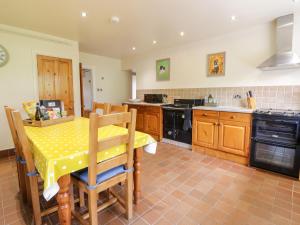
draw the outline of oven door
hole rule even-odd
[[[300,153],[299,155],[300,150],[299,146],[292,146],[274,145],[274,143],[264,142],[252,140],[252,146],[250,158],[250,165],[253,166],[272,171],[281,173],[290,176],[297,178],[299,177],[299,161]]]
[[[175,112],[173,110],[167,109],[163,109],[163,136],[164,138],[174,140],[175,138]]]
[[[295,145],[298,143],[299,129],[299,121],[291,120],[269,119],[254,119],[253,122],[253,132],[252,137],[253,137],[258,141],[268,141],[268,142],[281,144],[288,145]]]
[[[192,128],[188,128],[186,131],[184,128],[185,115],[184,110],[177,110],[175,113],[175,139],[176,141],[188,144],[191,144],[192,142]],[[191,120],[192,118],[192,110],[191,112]],[[191,123],[192,125],[192,122]]]

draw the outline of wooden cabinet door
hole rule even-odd
[[[131,108],[132,109],[136,109],[137,110],[136,123],[136,130],[143,132],[144,130],[144,111],[142,107],[133,105],[129,105],[128,108],[129,112]]]
[[[193,144],[205,147],[210,148],[216,149],[218,145],[218,125],[217,127],[218,119],[204,118],[200,116],[194,116],[193,121]]]
[[[57,64],[55,59],[54,61],[52,57],[40,56],[38,56],[38,76],[39,94],[39,98],[42,99],[47,100],[51,100],[56,99],[55,86],[55,76],[57,73]]]
[[[145,132],[150,134],[159,135],[160,131],[160,114],[157,112],[146,111],[144,115],[145,116],[144,121],[144,130]]]
[[[223,151],[234,154],[242,156],[248,156],[250,139],[250,123],[231,121],[220,120],[218,148]]]
[[[74,113],[73,90],[73,86],[72,65],[72,61],[67,59],[60,59],[57,61],[58,65],[58,72],[56,76],[55,77],[55,82],[56,98],[63,101],[65,109],[68,113],[68,115],[73,115]]]
[[[38,73],[39,95],[39,99],[48,100],[63,100],[65,108],[69,116],[74,114],[73,85],[72,64],[72,60],[45,56],[37,56],[38,68]]]
[[[144,131],[144,114],[143,112],[139,112],[138,110],[136,120],[136,130],[140,131]]]

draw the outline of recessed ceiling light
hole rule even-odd
[[[116,24],[120,22],[120,18],[116,16],[112,16],[111,19],[111,23]]]
[[[134,52],[136,49],[136,47],[133,46],[132,49]]]
[[[85,12],[81,12],[81,16],[84,17],[88,16],[87,15],[87,13]]]
[[[180,33],[180,37],[181,35],[183,37],[185,34],[182,30]]]
[[[154,41],[152,42],[154,45],[158,43],[157,42],[156,40],[152,40]]]
[[[232,15],[231,18],[232,21],[236,21],[237,19],[235,15]]]
[[[295,3],[299,2],[299,0],[291,0]]]

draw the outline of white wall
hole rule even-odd
[[[217,87],[251,86],[292,85],[300,85],[300,70],[291,70],[263,72],[255,68],[275,52],[274,23],[269,23],[250,28],[237,32],[218,37],[171,48],[152,51],[146,54],[129,57],[122,60],[122,69],[131,69],[135,71],[137,75],[137,89],[186,88]],[[222,77],[207,77],[207,54],[226,51],[226,75]],[[156,81],[155,61],[162,58],[171,58],[171,77],[170,81]],[[295,40],[300,40],[300,17],[297,15],[295,27],[297,28]],[[297,53],[300,55],[300,45],[299,41],[295,41]]]
[[[130,73],[126,71],[121,71],[121,60],[107,57],[101,56],[80,52],[80,61],[83,65],[83,68],[87,68],[92,69],[93,73],[93,77],[94,101],[107,102],[117,104],[127,101],[130,97],[131,84],[130,83]],[[97,89],[101,89],[104,91],[97,91]],[[104,77],[103,80],[100,78]]]
[[[93,96],[93,83],[92,74],[92,70],[89,70],[85,69],[83,73],[82,83],[83,89],[83,93],[84,109],[87,110],[92,110]]]
[[[3,106],[7,105],[18,109],[22,109],[22,102],[30,100],[38,100],[37,69],[36,55],[39,54],[72,59],[73,67],[74,106],[76,115],[80,115],[80,102],[79,69],[79,56],[78,43],[76,42],[63,39],[39,33],[3,25],[0,24],[0,44],[2,45],[8,50],[10,57],[8,64],[0,68],[0,150],[13,148],[13,144],[4,111]]]

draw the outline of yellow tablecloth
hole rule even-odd
[[[32,145],[34,160],[37,169],[44,181],[44,189],[46,189],[57,182],[58,178],[62,176],[87,167],[88,165],[89,128],[89,119],[83,118],[77,118],[73,121],[42,128],[26,126],[25,129],[28,137]],[[126,151],[126,145],[121,145],[123,146],[114,147],[98,153],[97,157],[98,163],[121,154]],[[99,138],[106,138],[128,133],[127,129],[116,126],[108,126],[99,129]],[[136,131],[135,138],[135,148],[141,147],[156,142],[150,135]]]

